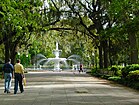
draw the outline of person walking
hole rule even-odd
[[[81,72],[83,72],[83,64],[80,64],[79,74]]]
[[[23,84],[22,83],[24,76],[24,68],[22,64],[20,64],[20,60],[18,59],[16,64],[14,66],[14,77],[15,81],[14,90],[14,94],[16,94],[18,90],[18,82],[19,84],[20,92],[23,93],[24,91]]]
[[[8,59],[7,63],[5,64],[4,65],[2,69],[3,71],[5,82],[4,81],[5,88],[4,93],[10,93],[11,83],[13,75],[14,68],[12,64],[11,63],[11,59]]]

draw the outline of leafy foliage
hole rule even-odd
[[[134,81],[139,81],[139,70],[134,70],[136,71],[130,71],[127,77],[129,79],[127,80]]]
[[[99,63],[105,63],[113,65],[117,63],[129,63],[131,59],[131,55],[135,53],[131,50],[136,49],[136,42],[132,47],[130,42],[131,40],[129,33],[131,34],[134,33],[137,39],[138,33],[138,29],[139,29],[138,25],[139,21],[138,12],[139,7],[138,6],[139,2],[132,0],[126,0],[122,1],[118,0],[85,0],[81,1],[75,0],[48,0],[42,1],[38,0],[32,1],[33,0],[16,2],[16,0],[9,1],[5,0],[0,3],[0,44],[7,41],[12,44],[10,47],[14,46],[18,46],[21,52],[30,48],[32,49],[30,51],[34,56],[36,51],[38,53],[48,52],[44,54],[47,56],[54,56],[51,53],[54,46],[54,40],[59,40],[60,48],[64,51],[61,56],[66,56],[71,55],[72,51],[73,52],[80,55],[85,58],[83,59],[86,61],[92,57],[92,52],[94,51],[94,47],[98,48]],[[34,40],[39,42],[34,44],[33,40],[34,36],[38,40]],[[11,48],[9,52],[14,52],[11,49],[17,49],[15,48]],[[35,45],[37,45],[37,49],[34,49]],[[47,37],[42,39],[42,36]],[[43,39],[45,40],[43,43]],[[52,41],[49,43],[47,42]],[[85,57],[88,56],[88,58]]]
[[[130,71],[131,72],[132,71],[139,70],[139,65],[137,64],[131,64],[133,65],[129,65],[123,68],[122,71],[122,75],[125,79],[126,78]]]
[[[109,77],[108,80],[117,81],[121,80],[121,77],[117,76],[112,76],[114,77]]]

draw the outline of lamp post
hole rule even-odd
[[[26,54],[26,69],[28,65],[28,54]]]
[[[34,70],[37,70],[37,46],[33,49],[35,50],[34,61]]]
[[[97,47],[95,47],[95,61],[96,71],[97,73]]]
[[[92,52],[93,60],[93,68],[95,65],[95,56],[94,52]]]

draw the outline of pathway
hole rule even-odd
[[[139,92],[123,86],[117,84],[111,83],[108,81],[92,77],[87,74],[83,73],[79,74],[77,73],[73,74],[72,72],[66,72],[64,71],[60,72],[55,72],[49,71],[45,72],[30,72],[26,74],[27,82],[27,86],[25,86],[25,92],[21,94],[19,91],[15,96],[13,93],[13,82],[12,85],[11,93],[7,94],[3,93],[4,88],[3,87],[3,80],[0,80],[0,105],[139,105]]]

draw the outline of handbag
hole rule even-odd
[[[23,81],[24,86],[26,86],[26,78],[24,76]]]

